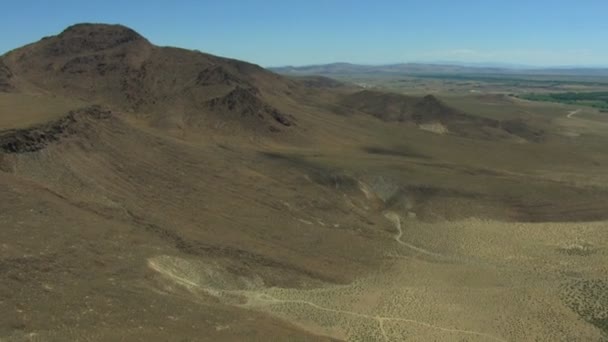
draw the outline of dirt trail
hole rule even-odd
[[[397,233],[394,237],[397,243],[398,243],[411,249],[424,254],[435,257],[443,257],[443,255],[433,252],[428,250],[411,244],[406,242],[401,239],[403,234],[401,223],[401,218],[396,212],[388,211],[383,215],[394,224],[396,229],[397,229]]]
[[[242,291],[239,293],[261,304],[263,303],[268,305],[289,304],[301,304],[310,306],[318,310],[340,314],[348,315],[377,321],[380,329],[386,341],[389,341],[389,339],[383,325],[385,321],[399,322],[404,323],[410,323],[428,328],[451,333],[474,335],[491,339],[497,341],[506,342],[506,340],[486,333],[468,330],[451,328],[447,328],[416,320],[397,317],[383,316],[376,315],[376,316],[350,311],[335,309],[324,307],[309,301],[301,300],[284,300],[278,299],[267,294],[259,293],[253,293],[250,291]]]
[[[581,112],[581,109],[577,109],[579,110],[575,110],[571,111],[567,114],[567,118],[571,118],[575,115]]]
[[[257,290],[229,290],[205,287],[204,284],[199,284],[193,279],[188,279],[189,275],[193,276],[194,274],[182,274],[183,270],[173,268],[166,264],[155,260],[149,260],[148,265],[153,270],[179,284],[187,289],[195,295],[202,292],[217,298],[233,298],[236,296],[246,299],[244,303],[234,305],[250,309],[260,308],[265,306],[297,304],[308,306],[316,310],[376,321],[378,324],[378,328],[385,341],[390,341],[389,335],[384,327],[384,322],[389,322],[413,324],[426,328],[454,334],[469,335],[486,338],[494,341],[507,342],[506,340],[486,333],[476,331],[444,327],[417,320],[398,317],[371,315],[358,312],[331,308],[322,306],[310,301],[294,299],[280,299],[263,292],[263,289]]]
[[[383,319],[379,316],[376,316],[376,320],[378,321],[381,334],[382,334],[383,338],[385,341],[389,341],[389,338],[387,334],[385,329],[384,328],[384,323]]]

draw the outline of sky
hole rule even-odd
[[[537,66],[608,66],[608,0],[602,0],[400,0],[256,0],[215,0],[167,0],[149,1],[127,0],[79,1],[69,0],[38,1],[30,0],[0,0],[0,5],[4,14],[0,24],[0,54],[47,36],[57,34],[71,24],[83,22],[118,23],[131,27],[157,45],[181,47],[244,60],[266,66],[303,65],[345,62],[364,64],[378,64],[418,62],[501,63]]]

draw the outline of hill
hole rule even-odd
[[[124,25],[80,24],[0,56],[0,303],[0,341],[117,341],[385,341],[418,340],[448,341],[599,340],[606,334],[606,265],[608,205],[607,121],[596,113],[582,111],[572,118],[571,108],[501,96],[479,96],[475,101],[370,91],[322,77],[284,77],[253,64],[171,47],[159,47]]]
[[[10,87],[5,80],[12,74],[18,75],[21,90],[32,92],[51,92],[58,96],[77,98],[87,102],[106,103],[118,110],[147,114],[159,126],[170,128],[183,128],[186,122],[188,126],[199,125],[209,127],[215,125],[213,118],[239,124],[239,117],[248,117],[248,123],[239,128],[271,131],[275,132],[287,128],[287,115],[273,107],[271,97],[282,96],[289,86],[289,82],[255,65],[181,49],[155,46],[131,29],[118,25],[79,24],[69,27],[60,34],[12,51],[3,57],[4,67],[0,66],[0,81],[4,88]],[[229,106],[235,97],[246,97],[247,106]]]
[[[421,129],[441,134],[450,133],[468,137],[488,139],[502,139],[510,137],[517,137],[531,141],[538,142],[544,138],[544,133],[542,129],[536,128],[521,120],[513,119],[499,120],[474,116],[448,106],[432,95],[421,97],[409,96],[400,94],[368,90],[364,90],[347,95],[341,99],[340,104],[341,108],[346,108],[373,116],[388,122],[412,123]]]
[[[3,79],[4,91],[14,90],[12,77],[16,75],[21,88],[27,93],[43,92],[66,98],[75,98],[85,102],[105,104],[116,110],[145,114],[146,120],[155,126],[182,135],[192,132],[218,131],[235,136],[245,134],[257,136],[297,129],[297,119],[285,105],[288,99],[296,100],[307,89],[327,89],[343,87],[341,83],[321,78],[286,79],[255,65],[181,49],[155,46],[133,30],[119,25],[78,24],[68,28],[56,36],[45,38],[39,42],[12,51],[3,57]],[[500,130],[500,122],[477,118],[448,108],[432,96],[417,99],[383,93],[363,92],[347,93],[344,98],[338,98],[336,105],[359,110],[385,120],[404,121],[408,117],[421,127],[441,132],[447,128],[454,133],[472,136],[498,136],[482,129],[486,125]],[[329,68],[351,68],[349,64],[335,64]],[[455,128],[463,124],[469,128]]]

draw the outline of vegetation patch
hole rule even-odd
[[[520,95],[519,97],[523,99],[534,101],[554,102],[572,105],[579,105],[591,107],[606,111],[608,110],[608,92],[567,92],[565,93],[559,93],[537,94],[536,93]]]
[[[580,315],[584,319],[602,330],[604,334],[608,336],[608,281],[599,279],[586,279],[574,281],[566,285],[562,293],[562,299],[568,307]]]

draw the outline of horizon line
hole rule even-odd
[[[448,61],[409,61],[397,62],[375,63],[359,63],[340,61],[336,62],[301,64],[267,65],[263,67],[268,68],[296,68],[333,65],[347,65],[373,67],[404,65],[424,65],[447,66],[455,66],[475,68],[491,68],[516,70],[529,69],[533,70],[566,69],[608,69],[608,65],[580,64],[564,64],[546,65],[519,63],[498,62],[470,62]]]

